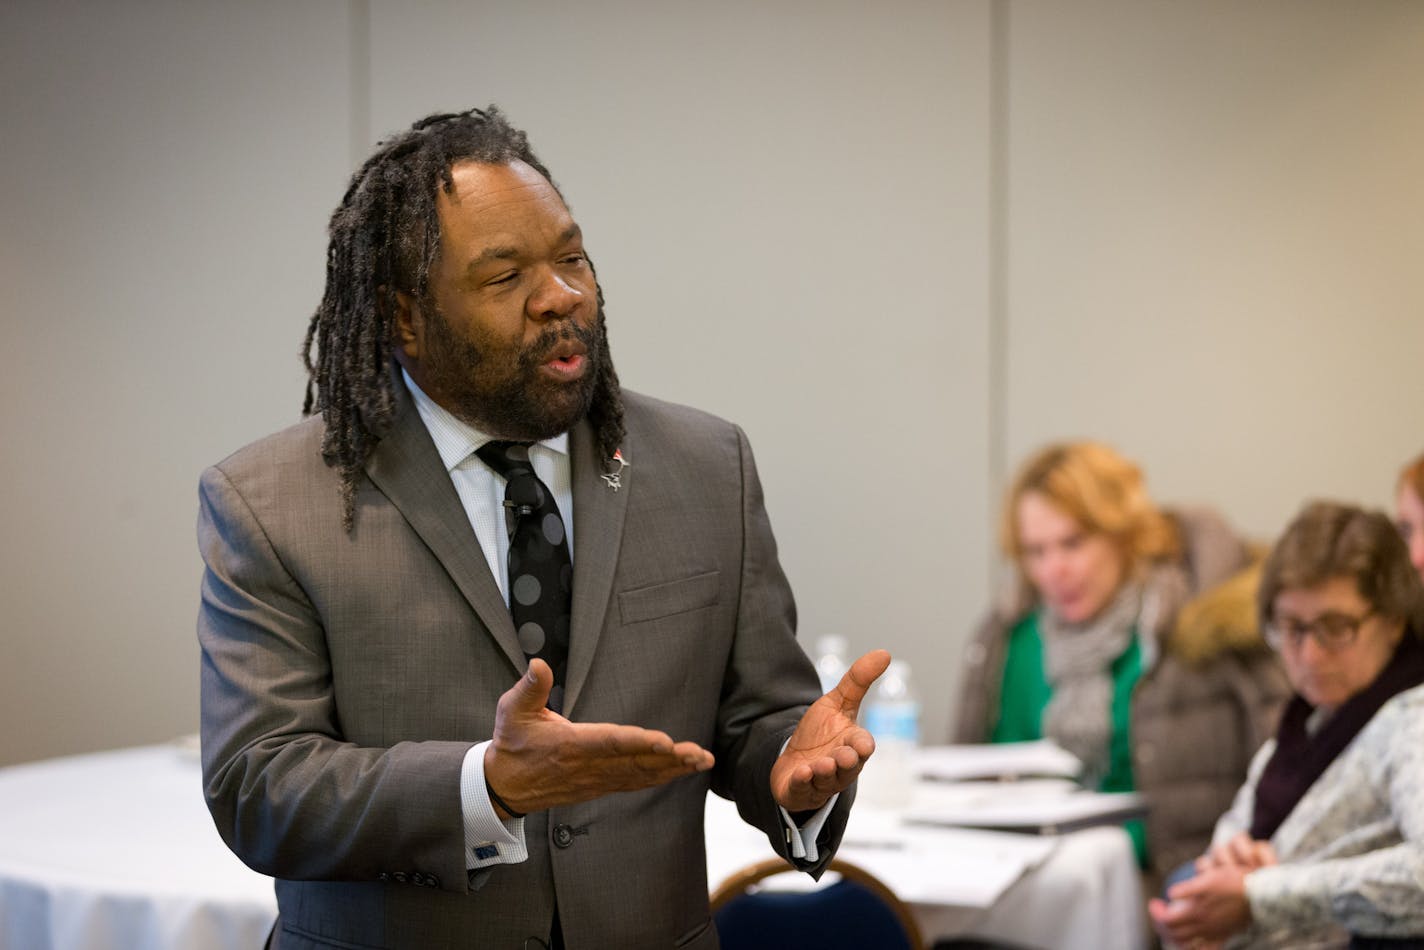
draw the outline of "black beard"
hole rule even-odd
[[[541,441],[566,432],[587,415],[608,356],[603,312],[600,306],[593,329],[586,329],[572,320],[560,320],[546,327],[534,342],[520,350],[513,371],[498,379],[487,378],[502,367],[490,367],[490,357],[471,341],[454,335],[443,315],[434,308],[427,327],[426,354],[422,362],[429,385],[449,401],[448,409],[458,418],[492,436],[517,441]],[[551,348],[570,337],[579,340],[586,349],[584,373],[573,382],[560,382],[543,375],[540,370]]]

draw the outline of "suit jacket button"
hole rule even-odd
[[[573,841],[573,833],[571,828],[565,824],[558,824],[553,830],[553,843],[559,848],[564,849],[569,848]]]

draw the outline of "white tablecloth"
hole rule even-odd
[[[158,745],[0,768],[0,950],[258,950],[277,911],[271,880],[248,869],[221,842],[203,804],[198,763],[191,750]],[[1119,827],[1095,828],[1056,838],[903,826],[895,814],[857,803],[840,854],[880,876],[911,903],[927,939],[971,933],[1054,950],[1139,950],[1146,945],[1142,895],[1128,837]],[[740,822],[731,803],[708,796],[708,877],[713,886],[734,870],[771,855],[764,837]]]
[[[1053,837],[903,824],[898,814],[856,801],[838,856],[871,871],[911,906],[926,941],[958,936],[992,937],[1021,947],[1051,950],[1142,950],[1149,944],[1143,893],[1131,840],[1121,826],[1100,826]],[[707,816],[709,881],[713,888],[737,869],[766,858],[768,845],[763,835],[741,822],[732,803],[709,797]],[[804,876],[780,875],[774,887],[813,887]]]
[[[66,758],[0,769],[0,950],[255,950],[261,948],[277,912],[271,879],[249,870],[224,846],[204,806],[198,762],[192,751],[173,746],[154,746]]]

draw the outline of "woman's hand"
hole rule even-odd
[[[1248,871],[1236,865],[1225,865],[1203,869],[1194,877],[1173,886],[1168,892],[1168,901],[1153,899],[1147,906],[1154,925],[1160,935],[1177,945],[1185,947],[1210,947],[1249,926],[1252,919],[1245,893],[1244,878]]]
[[[1210,849],[1208,853],[1197,859],[1196,866],[1198,873],[1215,868],[1236,867],[1248,872],[1261,867],[1278,864],[1278,860],[1270,841],[1253,839],[1246,832],[1241,832],[1225,842]]]

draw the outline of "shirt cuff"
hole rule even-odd
[[[492,739],[471,746],[463,760],[460,780],[465,842],[465,857],[467,870],[476,870],[502,864],[522,863],[528,856],[522,818],[500,820],[488,795],[483,771],[484,753]]]
[[[819,860],[817,838],[839,797],[837,792],[825,804],[808,818],[802,825],[798,826],[784,807],[777,806],[786,828],[786,835],[792,856],[796,860],[810,864],[816,864]]]

